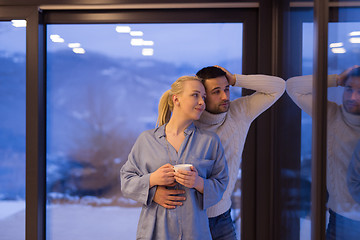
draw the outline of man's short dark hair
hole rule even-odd
[[[196,77],[197,76],[203,80],[220,77],[222,76],[226,76],[226,72],[225,72],[220,68],[213,66],[209,66],[204,68],[203,68],[196,73]]]
[[[345,82],[344,80],[345,84],[347,80],[352,77],[360,77],[360,67],[355,67],[357,68],[352,69],[346,77]]]

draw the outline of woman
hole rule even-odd
[[[135,200],[143,204],[137,231],[137,239],[211,239],[206,212],[207,208],[218,202],[226,188],[228,181],[227,167],[222,146],[218,137],[215,133],[201,130],[194,126],[193,121],[198,119],[205,108],[205,89],[198,77],[185,76],[179,78],[172,84],[171,89],[165,92],[161,98],[159,105],[158,127],[154,129],[143,132],[135,143],[127,161],[120,171],[122,193],[127,197]],[[174,209],[167,209],[152,201],[156,188],[160,185],[184,190],[186,199],[181,206]],[[192,163],[191,171],[180,171],[174,172],[173,165],[182,163]]]

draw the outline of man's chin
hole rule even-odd
[[[219,109],[215,111],[211,110],[207,110],[206,108],[206,111],[212,114],[220,114],[226,112],[227,112],[227,110],[223,111],[219,110]]]
[[[351,114],[356,115],[360,115],[360,110],[357,108],[355,108],[344,106],[345,111]]]
[[[229,110],[229,106],[227,105],[225,106],[221,106],[219,109],[219,113],[223,113],[228,111]]]
[[[214,114],[219,114],[227,112],[229,110],[229,106],[227,104],[226,108],[225,106],[219,106],[218,108],[214,109],[206,109],[207,112]]]
[[[215,114],[219,114],[227,112],[229,108],[224,109],[226,108],[221,108],[223,109],[218,109]]]

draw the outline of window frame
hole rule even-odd
[[[45,49],[46,24],[84,24],[119,23],[190,23],[243,22],[243,46],[247,46],[243,51],[243,74],[257,72],[257,57],[256,53],[257,46],[256,42],[257,36],[257,24],[258,8],[220,8],[195,8],[197,9],[188,8],[182,9],[175,8],[173,9],[129,9],[121,10],[117,9],[99,10],[44,10],[39,13],[39,18],[43,19],[42,30],[42,39],[39,38],[39,44]],[[255,234],[255,218],[254,214],[255,208],[255,188],[254,184],[256,175],[254,171],[256,162],[251,159],[245,157],[242,166],[246,169],[246,173],[242,174],[242,207],[240,205],[242,217],[248,219],[247,221],[241,221],[241,234],[243,239],[252,239]],[[39,224],[43,230],[44,237],[39,234],[37,239],[45,239],[45,227],[46,223],[45,218]],[[46,187],[45,176],[39,176],[39,185],[42,189]],[[46,120],[39,117],[39,125],[46,130]],[[41,148],[42,157],[45,157],[46,142],[38,142],[44,148]],[[46,60],[44,55],[42,64],[44,76],[46,73]],[[42,98],[43,101],[41,105],[42,110],[45,114],[46,100]],[[45,160],[38,163],[46,170],[46,158]],[[46,199],[46,193],[45,191],[38,199]],[[41,82],[42,88],[46,88],[46,79]],[[254,146],[249,152],[253,152],[256,150]],[[41,134],[41,140],[46,138]],[[42,204],[43,200],[37,202]],[[246,94],[247,90],[242,91]],[[251,157],[256,154],[250,154]]]
[[[41,126],[45,123],[45,111],[44,64],[44,45],[40,44],[43,39],[42,25],[40,15],[37,7],[10,7],[6,6],[0,8],[0,20],[9,21],[13,19],[23,19],[27,21],[26,34],[26,138],[26,200],[25,233],[26,239],[42,239],[45,235],[45,162],[45,128]]]

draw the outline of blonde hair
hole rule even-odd
[[[171,89],[166,91],[161,97],[159,102],[158,111],[158,117],[156,125],[158,127],[163,125],[169,122],[174,106],[173,100],[172,99],[173,95],[178,95],[182,93],[184,88],[184,82],[187,81],[199,81],[201,82],[200,78],[199,78],[195,76],[183,76],[179,78],[171,85]]]

